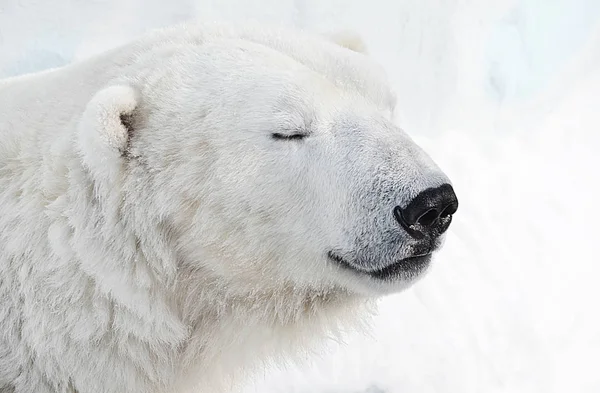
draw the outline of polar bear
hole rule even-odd
[[[393,123],[394,99],[382,70],[363,54],[354,38],[326,37],[279,28],[189,24],[156,32],[122,47],[66,67],[0,81],[0,391],[18,393],[229,392],[236,378],[274,356],[291,355],[348,326],[359,324],[370,312],[373,298],[405,289],[425,274],[458,205],[448,178],[414,142]]]

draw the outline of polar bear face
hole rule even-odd
[[[261,44],[231,40],[222,40],[185,50],[169,58],[167,65],[143,78],[127,81],[127,86],[97,95],[87,108],[111,104],[108,112],[115,109],[114,119],[121,121],[121,140],[104,137],[86,144],[103,143],[118,152],[110,159],[119,163],[110,179],[117,177],[130,206],[139,206],[140,221],[168,227],[166,243],[177,253],[178,264],[203,272],[239,294],[287,286],[326,291],[340,290],[368,296],[404,290],[427,270],[432,254],[439,246],[458,203],[447,178],[428,156],[390,119],[393,108],[385,98],[389,93],[375,66],[364,73],[365,56],[340,48],[324,48],[341,58],[337,78],[328,73],[329,62],[312,58],[303,62],[297,53],[290,55]]]

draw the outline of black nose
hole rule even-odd
[[[447,230],[451,222],[452,216],[456,211],[458,207],[458,201],[451,184],[445,184],[435,188],[427,189],[420,193],[404,208],[397,206],[394,209],[394,215],[396,219],[405,230],[413,237],[417,239],[439,236]]]

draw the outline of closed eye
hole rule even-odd
[[[276,140],[300,140],[308,136],[308,134],[301,133],[287,134],[278,133],[275,133],[271,134],[272,138]]]

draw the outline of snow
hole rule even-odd
[[[335,343],[303,365],[266,370],[244,393],[391,393],[600,392],[600,315],[598,311],[600,260],[596,254],[600,217],[598,182],[600,135],[597,118],[600,99],[600,4],[599,0],[331,0],[180,0],[174,1],[144,0],[53,0],[1,0],[0,9],[0,77],[62,65],[120,44],[151,29],[190,19],[239,21],[249,19],[323,31],[349,27],[363,35],[372,55],[385,66],[398,93],[399,123],[428,151],[453,180],[461,204],[443,250],[439,253],[431,273],[411,290],[382,299],[371,337],[352,335],[343,343]]]

